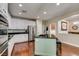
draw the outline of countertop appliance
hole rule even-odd
[[[0,56],[5,55],[8,55],[8,35],[7,31],[8,27],[8,21],[4,16],[0,14]],[[6,54],[5,53],[6,51]]]

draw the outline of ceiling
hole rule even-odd
[[[73,15],[64,19],[65,20],[67,20],[73,22],[78,21],[79,23],[79,14],[75,14],[77,15]]]
[[[9,3],[9,11],[12,16],[17,17],[23,18],[34,19],[39,19],[44,20],[55,19],[60,17],[61,18],[70,14],[74,12],[79,11],[79,4],[77,3],[63,3],[59,5],[56,5],[56,3]],[[19,4],[23,4],[22,5],[20,8]],[[39,17],[38,18],[38,16],[39,16]]]

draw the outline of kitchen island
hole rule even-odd
[[[36,37],[35,40],[35,55],[44,56],[54,56],[62,54],[61,53],[61,46],[59,48],[59,45],[61,45],[60,40],[59,42],[58,39],[54,36],[50,37],[52,38],[42,36],[40,37]]]

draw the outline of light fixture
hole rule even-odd
[[[60,5],[60,3],[56,3],[56,5]]]
[[[19,16],[20,15],[23,13],[19,12]]]
[[[43,14],[47,14],[46,10],[45,12],[44,10]]]
[[[19,3],[19,7],[22,7],[24,5],[20,4]]]

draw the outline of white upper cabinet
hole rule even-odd
[[[0,3],[0,14],[1,14],[6,18],[7,18],[8,8],[8,3]]]

